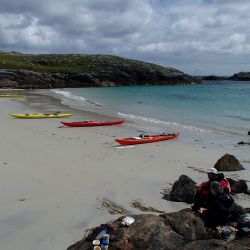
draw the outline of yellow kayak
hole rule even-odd
[[[73,115],[71,114],[57,113],[53,114],[53,113],[48,114],[44,113],[33,113],[29,114],[8,114],[11,116],[16,118],[27,119],[33,119],[50,118],[63,118],[68,117]]]
[[[24,95],[14,94],[0,94],[0,98],[21,98],[26,97]]]

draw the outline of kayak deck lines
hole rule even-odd
[[[28,114],[9,114],[11,117],[23,119],[33,119],[50,118],[62,118],[72,116],[72,114],[56,113],[32,113]]]
[[[115,139],[116,142],[122,145],[131,145],[140,144],[156,142],[168,140],[177,138],[179,135],[178,131],[177,133],[166,134],[148,135],[143,135],[136,137],[125,138]]]

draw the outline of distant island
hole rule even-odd
[[[250,81],[250,72],[238,72],[240,73],[236,73],[232,76],[214,76],[216,75],[203,76],[199,77],[203,80],[226,80],[243,81]]]
[[[94,55],[72,54],[41,54],[37,55],[29,54],[25,54],[14,52],[8,53],[4,52],[0,52],[0,88],[13,88],[36,89],[76,87],[89,87],[112,86],[141,85],[161,85],[202,83],[200,78],[191,76],[173,68],[160,66],[155,64],[109,55]]]

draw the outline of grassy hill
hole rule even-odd
[[[200,82],[197,78],[187,75],[180,71],[174,68],[164,67],[154,64],[135,60],[127,59],[122,57],[106,55],[93,55],[71,54],[42,54],[38,55],[28,54],[23,54],[14,52],[10,53],[0,52],[0,87],[13,87],[36,88],[71,87],[98,86],[108,86],[140,84],[171,84],[196,83]]]
[[[98,71],[97,66],[102,66],[127,64],[129,66],[136,69],[140,68],[142,66],[147,67],[152,70],[161,70],[165,68],[155,64],[138,61],[124,58],[116,56],[102,55],[91,55],[69,54],[48,54],[34,55],[30,54],[10,53],[5,53],[1,52],[0,55],[0,68],[4,69],[8,69],[19,70],[21,69],[39,72],[50,73],[69,73],[96,72]]]

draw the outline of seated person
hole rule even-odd
[[[208,200],[210,192],[210,186],[211,182],[216,181],[218,181],[221,185],[223,189],[224,192],[230,197],[231,197],[231,188],[229,183],[227,179],[225,178],[223,173],[218,173],[217,169],[213,168],[211,168],[206,171],[206,172],[208,176],[208,181],[203,182],[199,184],[197,184],[198,189],[195,195],[194,203],[192,207],[192,209],[195,213],[196,212],[198,211],[200,207],[202,207],[206,208],[208,205]]]
[[[223,226],[227,225],[232,217],[232,207],[234,200],[225,193],[222,186],[219,182],[215,181],[210,183],[210,191],[209,200],[207,208],[200,208],[198,212],[199,212],[201,217],[206,225],[207,226],[214,228],[218,226]]]

